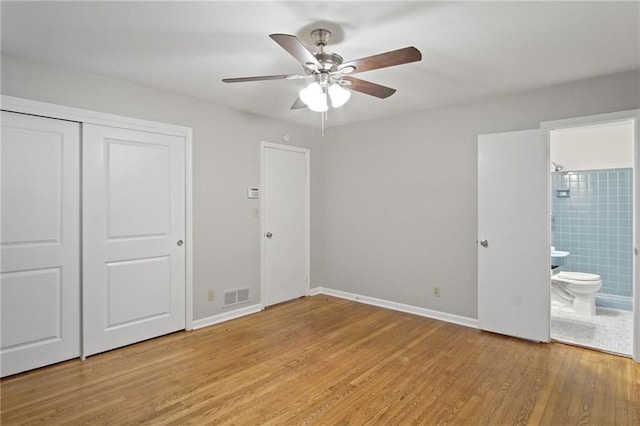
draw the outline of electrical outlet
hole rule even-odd
[[[209,290],[208,293],[208,301],[214,301],[215,299],[215,291],[213,290]]]
[[[440,292],[440,288],[438,287],[434,287],[433,290],[433,296],[436,297],[440,297],[441,293]]]

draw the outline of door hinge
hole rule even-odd
[[[638,255],[638,251],[637,247],[634,247],[634,255],[638,256],[636,255]]]

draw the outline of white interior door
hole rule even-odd
[[[479,327],[484,330],[537,341],[549,341],[550,335],[550,188],[549,184],[550,174],[548,131],[544,129],[513,132],[478,136],[478,313]]]
[[[185,328],[185,174],[185,139],[180,137],[95,125],[84,125],[83,130],[83,334],[83,355],[86,356],[172,332]]]
[[[80,264],[79,241],[80,209],[80,128],[78,123],[2,111],[1,167],[1,201],[2,209],[1,232],[1,279],[0,288],[1,310],[1,376],[5,376],[80,356]]]
[[[263,143],[262,149],[263,191],[263,304],[267,306],[309,294],[309,151],[305,149]]]

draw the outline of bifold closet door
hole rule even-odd
[[[73,358],[80,355],[80,152],[80,127],[78,123],[2,111],[1,163],[1,201],[2,209],[1,232],[1,278],[0,282],[1,316],[1,376],[5,376]]]
[[[181,137],[94,125],[83,125],[83,355],[87,356],[186,328],[185,327],[185,139]]]

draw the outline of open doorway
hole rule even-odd
[[[551,185],[551,233],[552,255],[551,303],[551,339],[626,356],[633,356],[634,236],[634,134],[635,120],[623,120],[553,129],[550,133]]]

